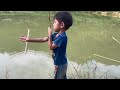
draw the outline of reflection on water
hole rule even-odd
[[[24,52],[22,52],[14,54],[4,53],[0,53],[0,78],[5,79],[39,79],[52,79],[53,77],[53,61],[52,59],[47,53],[43,52],[32,51],[28,51],[27,54],[24,54]],[[112,65],[108,65],[110,66],[94,61],[96,60],[91,60],[93,61],[88,61],[87,63],[81,64],[77,64],[76,62],[68,61],[68,70],[67,72],[68,78],[72,78],[76,79],[81,78],[105,78],[106,74],[107,76],[107,78],[120,78],[120,65],[118,66]],[[89,76],[88,74],[89,72]]]

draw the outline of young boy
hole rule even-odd
[[[55,65],[54,71],[55,77],[53,78],[58,79],[67,79],[66,75],[67,69],[67,63],[68,65],[66,53],[67,43],[67,39],[66,30],[68,30],[71,25],[72,27],[73,19],[70,13],[65,11],[60,11],[62,12],[57,12],[54,17],[54,19],[53,28],[55,32],[52,35],[52,30],[49,26],[48,29],[48,37],[40,38],[28,38],[25,36],[20,37],[20,40],[24,42],[48,42],[49,48],[50,50],[54,50],[53,51],[52,57],[54,61],[54,67]]]

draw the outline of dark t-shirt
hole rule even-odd
[[[57,65],[66,64],[67,62],[66,52],[67,42],[67,37],[65,32],[64,32],[61,34],[56,38],[55,38],[58,33],[56,31],[53,35],[52,33],[52,40],[54,44],[58,46],[57,48],[53,50],[54,58],[54,64]]]

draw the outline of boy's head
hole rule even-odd
[[[55,14],[55,16],[54,16],[54,23],[56,23],[57,22],[59,25],[61,25],[61,28],[64,28],[65,30],[69,29],[70,26],[72,26],[73,23],[73,19],[70,13],[66,11],[61,11],[61,12],[58,12]],[[54,24],[53,24],[54,25]],[[62,27],[63,26],[63,27]]]

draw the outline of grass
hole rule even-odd
[[[104,72],[100,73],[98,73],[98,69],[99,71],[97,63],[94,63],[91,61],[92,64],[90,67],[90,64],[89,66],[87,62],[86,65],[86,67],[83,65],[77,67],[72,64],[72,67],[74,71],[74,73],[72,73],[68,72],[68,79],[119,79],[119,78],[113,75],[110,75],[109,71]],[[92,66],[93,66],[92,69],[91,68],[91,67]]]

